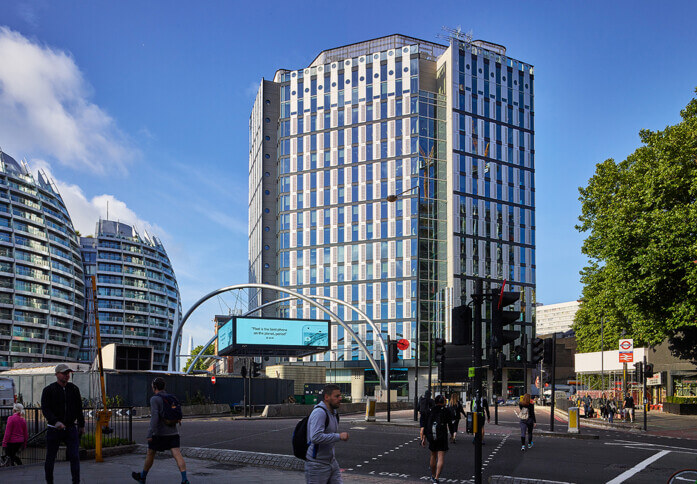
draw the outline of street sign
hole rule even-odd
[[[211,382],[212,384],[216,384],[216,378],[215,376],[211,376]]]
[[[409,348],[409,341],[406,339],[399,339],[396,344],[398,349],[403,351]]]
[[[470,378],[474,378],[475,376],[475,368],[473,367],[469,367],[468,371],[468,375]]]
[[[619,339],[619,363],[633,363],[633,339]]]

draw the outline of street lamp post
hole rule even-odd
[[[419,396],[418,389],[419,367],[420,337],[420,283],[419,257],[420,235],[420,181],[418,184],[397,194],[387,196],[386,200],[392,203],[396,202],[401,196],[413,191],[417,190],[417,216],[416,239],[417,248],[416,283],[416,297],[417,301],[415,318],[416,332],[416,339],[414,389],[414,412],[413,419],[417,422],[418,414],[418,402]]]

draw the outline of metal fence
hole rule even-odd
[[[28,427],[29,441],[26,449],[22,450],[18,455],[24,463],[34,463],[44,461],[46,452],[46,435],[47,423],[39,407],[26,407],[24,417]],[[108,447],[132,443],[132,421],[133,407],[117,407],[109,409],[112,413],[108,432],[102,434],[102,447]],[[93,449],[95,444],[94,439],[97,416],[95,408],[84,408],[83,412],[85,419],[85,434],[81,437],[80,449]],[[0,406],[0,436],[4,437],[7,420],[13,413],[12,407]],[[65,447],[59,449],[58,460],[65,459]]]

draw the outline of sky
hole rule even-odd
[[[294,2],[178,1],[4,1],[0,2],[0,149],[17,159],[25,159],[33,170],[43,169],[52,175],[81,234],[92,234],[98,218],[115,218],[160,237],[173,263],[185,311],[202,296],[218,288],[247,282],[248,140],[249,115],[261,78],[271,79],[278,68],[299,69],[307,66],[321,50],[397,33],[445,44],[443,26],[472,32],[473,37],[507,46],[507,55],[535,66],[535,102],[537,301],[547,304],[574,300],[582,294],[579,273],[587,261],[580,251],[584,236],[574,229],[580,210],[578,189],[594,174],[595,165],[611,157],[620,162],[640,146],[640,129],[659,130],[680,121],[679,111],[696,95],[697,65],[695,59],[697,3],[693,1],[564,1],[419,2],[411,1]],[[184,330],[184,344],[203,344],[213,335],[212,316],[241,305],[239,292],[207,303],[194,313]]]

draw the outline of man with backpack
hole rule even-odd
[[[449,426],[455,417],[451,409],[445,406],[445,399],[443,395],[438,395],[435,399],[435,405],[429,413],[426,424],[421,435],[421,443],[423,447],[427,438],[429,443],[431,478],[430,482],[437,484],[444,465],[445,454],[448,450]]]
[[[142,472],[132,472],[133,479],[142,484],[146,482],[147,475],[153,464],[156,452],[170,450],[181,473],[182,484],[189,484],[186,473],[186,465],[180,450],[180,438],[177,427],[181,422],[182,416],[181,405],[175,396],[165,392],[165,382],[163,378],[157,376],[152,383],[152,389],[154,393],[150,400],[151,412],[150,425],[147,438],[148,448]]]
[[[418,403],[419,417],[420,436],[423,440],[424,432],[424,427],[426,426],[429,414],[431,410],[434,406],[434,401],[431,397],[432,392],[428,388],[424,393],[424,395],[420,398]]]
[[[334,384],[327,384],[321,392],[322,401],[314,408],[307,421],[307,441],[308,445],[305,457],[305,475],[307,484],[342,484],[342,479],[339,465],[335,457],[334,448],[336,441],[348,441],[350,435],[346,432],[339,433],[339,417],[337,411],[341,403],[341,392],[339,386]]]

